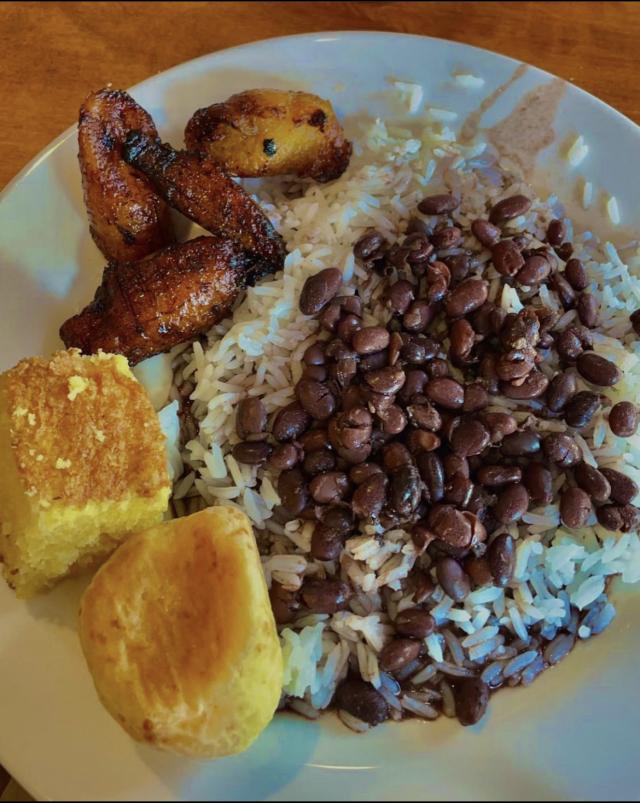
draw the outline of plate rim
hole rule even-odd
[[[488,54],[514,66],[524,65],[538,75],[553,80],[561,80],[591,104],[597,112],[611,116],[630,130],[640,140],[640,125],[610,104],[576,84],[536,65],[491,49],[452,39],[412,33],[374,29],[355,30],[351,29],[333,29],[261,38],[206,53],[178,63],[152,74],[124,90],[132,94],[154,81],[190,70],[224,55],[278,42],[310,41],[319,44],[326,40],[398,38],[442,43],[474,53]],[[8,182],[0,191],[0,205],[8,198],[13,190],[71,137],[76,135],[77,122],[73,122],[32,157]],[[1,755],[0,762],[11,777],[15,781],[37,801],[53,800],[36,787],[25,781],[21,773],[15,773]]]

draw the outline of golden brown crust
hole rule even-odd
[[[105,269],[102,283],[96,292],[94,299],[82,312],[66,321],[60,329],[60,336],[67,347],[75,347],[87,354],[103,351],[125,355],[132,365],[155,354],[169,350],[176,345],[195,338],[228,315],[241,289],[255,278],[254,264],[234,242],[220,237],[200,237],[187,242],[170,246],[136,263],[111,263]]]
[[[251,526],[246,516],[234,508],[211,508],[186,518],[174,520],[131,537],[96,575],[82,600],[79,627],[82,646],[100,698],[111,714],[135,739],[194,756],[219,756],[243,750],[270,720],[278,703],[282,678],[282,662],[276,630]]]
[[[78,128],[79,158],[85,202],[90,222],[90,230],[96,244],[107,258],[117,261],[136,261],[175,241],[175,237],[168,207],[155,191],[146,177],[122,160],[122,146],[128,132],[138,129],[154,139],[158,135],[152,119],[126,92],[106,89],[90,94],[81,107]]]
[[[215,162],[203,155],[182,151],[177,151],[141,133],[135,133],[128,137],[123,153],[124,159],[143,172],[153,183],[156,189],[169,204],[213,234],[221,234],[237,242],[249,253],[258,256],[271,265],[272,270],[282,268],[285,253],[284,242],[261,209],[240,186],[225,174]]]
[[[55,353],[50,359],[38,358],[24,359],[2,377],[3,403],[11,417],[9,428],[13,458],[27,494],[36,494],[41,503],[62,502],[69,505],[82,506],[88,502],[113,501],[126,498],[132,494],[132,474],[136,474],[135,493],[143,497],[152,497],[168,483],[164,438],[157,417],[143,388],[129,373],[119,370],[113,357],[105,354],[101,360],[84,360],[76,350]]]
[[[232,175],[244,177],[254,177],[293,174],[323,182],[338,178],[348,165],[352,150],[351,143],[346,139],[330,102],[310,93],[263,89],[254,89],[234,95],[226,101],[196,111],[188,123],[185,132],[186,148],[206,153]]]

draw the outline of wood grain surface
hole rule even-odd
[[[304,32],[334,30],[384,30],[428,35],[464,42],[494,50],[541,67],[581,86],[640,123],[640,83],[637,78],[638,46],[640,39],[640,4],[632,2],[397,2],[1,2],[0,7],[0,61],[3,79],[0,85],[0,188],[4,185],[35,155],[76,119],[79,105],[88,92],[109,82],[125,88],[176,64],[210,52],[259,39]],[[0,767],[0,792],[8,778]],[[12,788],[4,799],[19,799],[19,794]]]
[[[157,72],[202,54],[263,38],[311,31],[372,29],[416,33],[461,41],[491,49],[533,64],[568,79],[618,108],[636,122],[640,122],[640,84],[637,79],[637,52],[640,39],[640,4],[630,2],[174,2],[1,2],[0,7],[0,48],[3,80],[0,85],[0,187],[4,186],[32,157],[75,120],[80,103],[88,92],[109,82],[126,88]]]

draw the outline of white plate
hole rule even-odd
[[[640,624],[632,618],[633,600],[630,594],[609,631],[581,647],[557,668],[541,676],[531,689],[500,693],[482,726],[465,730],[453,722],[386,724],[361,738],[327,717],[319,724],[279,715],[251,750],[238,757],[208,764],[191,762],[135,745],[100,706],[82,658],[74,624],[82,582],[74,581],[27,605],[16,601],[4,584],[0,584],[0,760],[30,792],[40,799],[335,799],[638,799],[640,775],[637,759],[640,707],[636,678],[640,654]],[[163,73],[137,86],[132,95],[152,113],[163,136],[180,145],[184,124],[194,109],[253,86],[308,88],[333,100],[340,114],[389,112],[381,93],[390,77],[423,83],[428,103],[465,114],[512,74],[518,63],[501,56],[459,44],[420,37],[372,33],[330,33],[266,41],[210,55]],[[0,201],[0,371],[29,355],[46,352],[59,345],[57,330],[62,321],[93,295],[103,261],[88,234],[76,160],[75,131],[68,131],[32,162],[4,192]],[[556,120],[557,141],[547,153],[561,196],[572,197],[578,171],[558,166],[554,157],[567,137],[580,130],[589,146],[589,155],[579,168],[598,188],[617,195],[625,224],[637,219],[640,201],[640,129],[614,110],[569,84]],[[532,67],[486,116],[489,126],[510,111],[524,92],[551,77]],[[450,82],[455,70],[474,73],[487,81],[482,89],[465,89]]]

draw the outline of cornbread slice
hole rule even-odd
[[[175,519],[136,534],[120,547],[96,574],[81,600],[79,630],[82,647],[100,699],[110,713],[134,739],[189,756],[212,758],[236,753],[247,748],[271,720],[280,700],[283,677],[282,653],[253,531],[248,517],[240,510],[227,507],[213,507],[184,518]]]
[[[124,357],[106,354],[82,357],[77,349],[56,353],[51,359],[37,358],[27,359],[0,376],[0,558],[5,579],[21,598],[32,596],[73,571],[94,564],[112,552],[129,533],[160,522],[167,507],[170,489],[163,435],[157,416],[144,390],[132,374]]]

